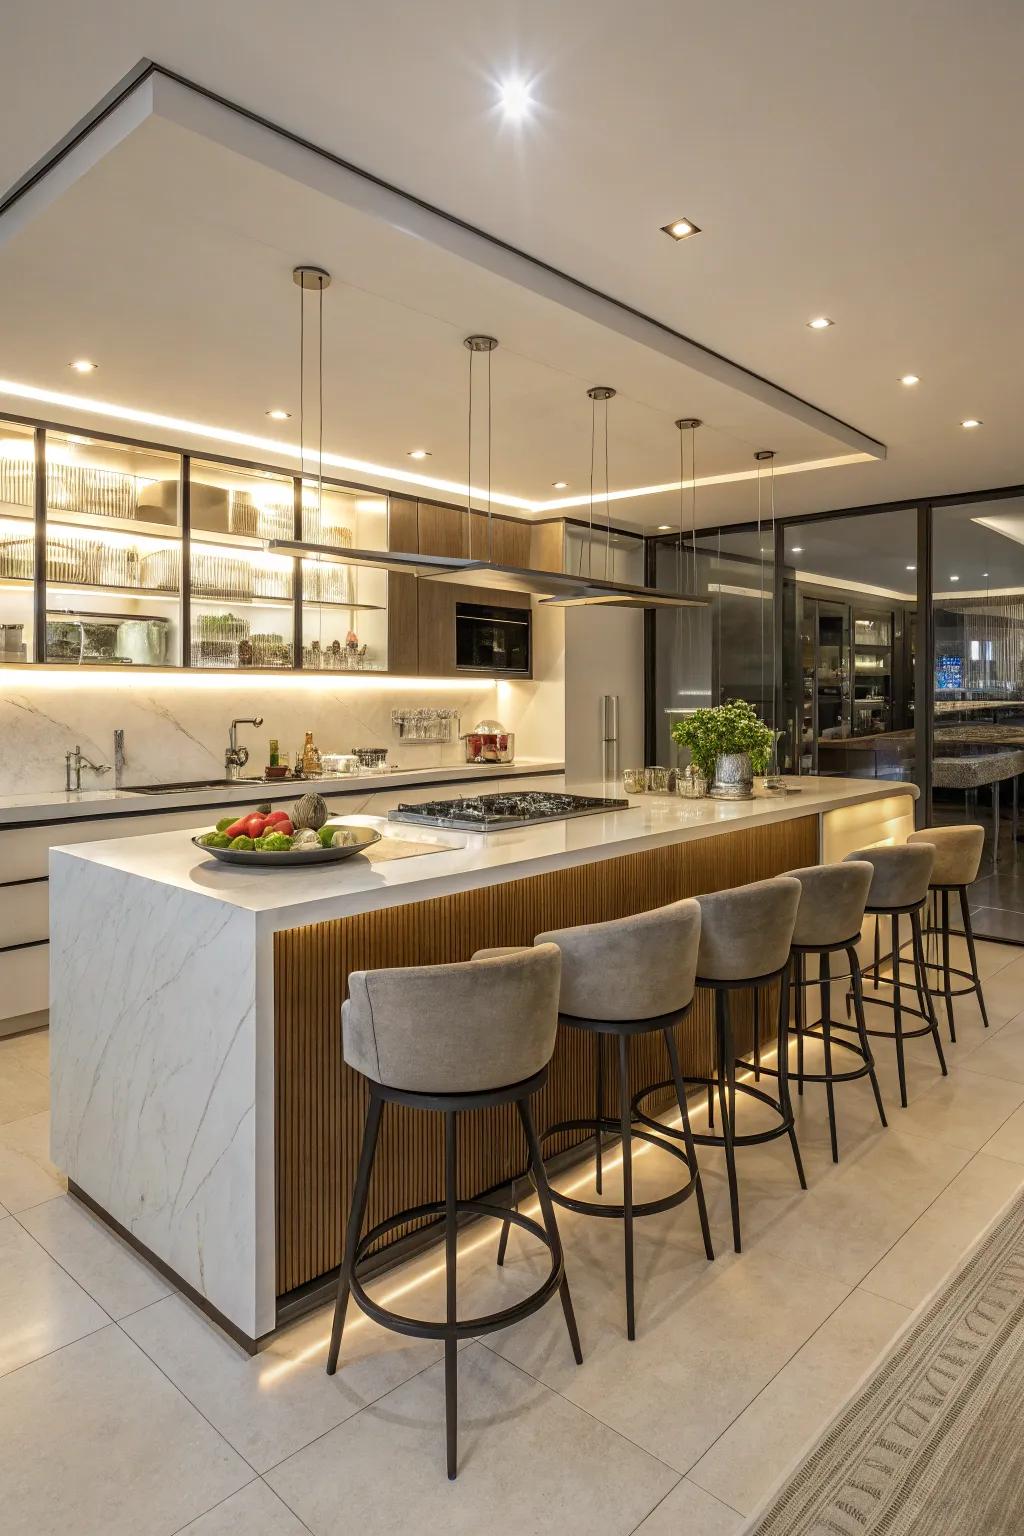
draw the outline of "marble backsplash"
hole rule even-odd
[[[264,717],[262,728],[240,727],[239,737],[250,749],[250,772],[266,764],[271,735],[293,756],[309,729],[321,751],[346,752],[355,746],[387,746],[390,760],[404,768],[446,766],[463,760],[458,738],[443,746],[400,741],[391,719],[393,708],[437,707],[458,709],[465,730],[484,717],[499,718],[510,731],[524,724],[528,740],[517,740],[517,754],[561,759],[562,733],[548,745],[534,694],[544,686],[529,682],[422,684],[416,680],[356,678],[332,681],[322,678],[196,677],[10,673],[0,677],[0,794],[15,794],[64,788],[64,754],[77,744],[93,762],[112,764],[114,729],[125,730],[125,785],[221,777],[231,717]],[[112,786],[113,772],[99,776],[83,770],[82,788]]]

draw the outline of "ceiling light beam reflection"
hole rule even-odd
[[[673,481],[616,490],[607,494],[594,490],[594,505],[606,500],[614,502],[661,494],[676,493],[681,489],[738,483],[756,479],[757,470],[745,469],[708,476],[699,476],[694,480]],[[779,476],[840,467],[863,462],[877,462],[873,455],[859,452],[776,466],[774,475]],[[590,505],[589,494],[555,498],[533,504],[532,510],[548,512]]]

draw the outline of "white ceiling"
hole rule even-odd
[[[742,0],[713,7],[670,0],[510,3],[440,0],[433,4],[237,1],[102,0],[86,9],[67,0],[8,0],[0,65],[0,184],[12,183],[144,55],[158,60],[709,346],[887,444],[888,459],[786,477],[778,487],[779,510],[787,513],[1020,482],[1024,458],[1015,422],[1022,310],[1018,268],[1024,221],[1013,170],[1024,118],[1019,82],[1024,10],[1015,0],[918,4],[866,0],[852,7]],[[278,314],[281,269],[324,254],[299,248],[281,210],[296,206],[295,188],[266,204],[262,231],[215,201],[216,177],[182,179],[185,154],[155,182],[145,162],[105,232],[116,259],[105,288],[97,229],[57,249],[14,240],[0,262],[0,374],[191,416],[266,433],[262,412],[293,348],[287,310]],[[541,345],[542,309],[520,305],[525,344],[495,356],[496,480],[499,424],[505,422],[503,485],[543,496],[546,479],[587,477],[590,436],[580,381],[617,383],[627,394],[613,420],[613,479],[637,468],[636,484],[669,478],[675,453],[662,447],[664,420],[691,409],[708,420],[704,463],[743,461],[767,422],[708,388],[709,405],[681,403],[658,366],[605,337],[615,377],[598,365],[580,326]],[[388,385],[388,364],[438,334],[493,325],[431,261],[429,293],[408,294],[402,317],[379,264],[360,288],[332,288],[329,298],[360,299],[362,388],[334,381],[351,420]],[[429,390],[395,390],[390,419],[367,409],[358,425],[367,447],[339,432],[338,450],[394,463],[394,436],[424,440],[459,478],[466,459],[454,447],[464,394],[464,353],[453,344],[449,371],[432,371]],[[538,111],[516,130],[494,110],[497,76],[530,75]],[[700,520],[748,518],[753,490],[745,484],[701,492]],[[103,349],[103,375],[69,384],[67,356]],[[658,227],[684,213],[705,232],[677,246]],[[778,421],[770,445],[795,455],[806,427]],[[200,361],[189,384],[167,346],[168,334]],[[650,525],[655,503],[617,508],[618,519]],[[342,247],[327,263],[349,276],[359,249]],[[813,334],[804,321],[817,312],[835,317],[833,329]],[[47,279],[48,308],[40,315],[31,285]],[[116,291],[123,307],[119,333],[106,306]],[[371,316],[380,322],[383,348],[369,345]],[[895,382],[907,370],[922,375],[915,391]],[[967,414],[985,421],[971,434],[956,425]]]

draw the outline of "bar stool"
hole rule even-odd
[[[977,877],[983,852],[985,832],[980,824],[929,828],[910,833],[908,843],[930,843],[935,849],[935,861],[929,884],[933,915],[923,928],[924,940],[935,938],[941,945],[941,961],[926,961],[926,971],[939,973],[943,985],[929,988],[931,996],[944,998],[951,1044],[956,1042],[953,997],[976,994],[984,1028],[990,1027],[981,984],[968,897],[968,888]],[[965,939],[971,968],[969,972],[950,964],[950,893],[958,894]],[[954,976],[967,981],[970,985],[954,989],[951,982]]]
[[[596,1191],[602,1193],[603,1135],[610,1132],[621,1137],[623,1203],[594,1202],[551,1189],[554,1202],[579,1214],[623,1221],[627,1338],[635,1340],[634,1220],[673,1208],[695,1194],[707,1259],[714,1257],[705,1201],[691,1130],[675,1032],[692,1008],[701,919],[698,903],[691,899],[622,919],[540,934],[536,944],[557,944],[562,956],[559,1024],[594,1038],[594,1114],[590,1117],[568,1119],[550,1127],[541,1142],[565,1132],[586,1132],[593,1137]],[[635,1038],[660,1032],[664,1040],[671,1076],[663,1086],[674,1088],[681,1119],[678,1134],[657,1121],[645,1119],[643,1127],[634,1126],[630,1100],[630,1044]],[[639,1139],[677,1159],[687,1170],[686,1181],[665,1196],[641,1202],[633,1200],[632,1138]],[[616,1114],[605,1113],[606,1040],[618,1040],[618,1104]],[[509,1231],[504,1228],[497,1262],[502,1263]]]
[[[834,1085],[869,1076],[882,1127],[887,1123],[864,1016],[862,978],[857,948],[874,867],[866,861],[851,861],[838,864],[814,866],[788,872],[801,883],[802,891],[792,943],[792,961],[795,998],[798,1092],[802,1095],[805,1081],[825,1084],[833,1160],[839,1162],[834,1093]],[[850,979],[853,995],[857,1036],[857,1043],[832,1034],[835,1028],[846,1029],[844,1022],[832,1020],[831,994],[832,980]],[[809,1037],[823,1042],[824,1072],[808,1074],[804,1068],[804,1041]],[[806,1024],[806,989],[818,985],[821,1017],[817,1025]],[[860,1064],[847,1071],[834,1071],[832,1055],[833,1045],[853,1055]],[[844,952],[849,969],[845,976],[831,977],[831,955]],[[818,956],[817,980],[807,975],[807,957]]]
[[[716,1074],[710,1078],[686,1078],[707,1088],[711,1108],[713,1091],[717,1088],[722,1120],[722,1134],[692,1133],[695,1144],[721,1146],[725,1149],[735,1252],[742,1251],[735,1149],[788,1135],[801,1188],[807,1188],[794,1126],[788,1071],[790,949],[802,887],[797,879],[783,876],[695,898],[702,912],[696,986],[714,992],[716,1037]],[[747,1067],[749,1063],[737,1059],[729,998],[737,989],[756,989],[779,982],[778,1039],[778,1100],[750,1082],[736,1080],[736,1066]],[[779,1122],[766,1131],[736,1134],[736,1097],[739,1092],[757,1100],[777,1113]],[[664,1085],[660,1084],[642,1090],[633,1100],[638,1120],[647,1127],[658,1123],[638,1110],[642,1100]]]
[[[924,965],[921,912],[927,897],[936,853],[932,844],[921,843],[876,847],[850,853],[843,862],[867,861],[874,867],[865,912],[876,917],[874,960],[871,970],[874,992],[883,984],[893,987],[892,998],[869,997],[871,1004],[893,1009],[894,1030],[866,1029],[871,1037],[895,1039],[901,1106],[907,1107],[904,1041],[926,1035],[932,1035],[943,1076],[948,1074]],[[900,919],[905,916],[910,919],[913,980],[908,984],[902,977],[903,958],[899,936]],[[881,975],[880,932],[882,917],[890,919],[892,977]],[[910,1031],[903,1027],[904,1016],[920,1018],[924,1026]],[[913,987],[919,1006],[915,1008],[903,1003],[903,992]]]
[[[552,943],[490,960],[352,973],[342,1015],[344,1060],[368,1080],[370,1101],[348,1223],[327,1367],[329,1376],[336,1370],[349,1296],[376,1322],[403,1335],[444,1340],[447,1465],[450,1480],[457,1471],[457,1341],[492,1332],[533,1314],[559,1292],[575,1360],[583,1360],[557,1226],[529,1101],[546,1079],[557,1030],[560,953]],[[552,1261],[544,1283],[515,1305],[481,1317],[457,1317],[457,1228],[463,1212],[514,1221],[545,1244]],[[445,1132],[445,1198],[399,1212],[360,1235],[384,1107],[388,1103],[443,1113]],[[458,1118],[461,1112],[511,1103],[516,1105],[533,1167],[543,1224],[480,1200],[458,1198]],[[377,1241],[410,1221],[444,1215],[447,1313],[444,1322],[426,1321],[390,1310],[368,1296],[356,1268]]]

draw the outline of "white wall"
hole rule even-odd
[[[126,730],[126,784],[222,777],[230,718],[263,716],[262,729],[241,728],[239,738],[249,746],[253,770],[267,763],[269,737],[278,737],[281,748],[294,754],[309,729],[321,751],[347,752],[354,746],[388,746],[390,761],[411,768],[455,764],[463,759],[458,739],[443,747],[400,742],[390,722],[393,707],[435,706],[459,709],[466,730],[483,717],[498,717],[511,731],[526,723],[525,742],[517,737],[517,755],[562,760],[561,687],[551,682],[542,709],[535,706],[538,686],[529,682],[485,683],[416,679],[237,676],[96,674],[43,670],[0,673],[0,795],[64,788],[64,753],[78,744],[94,762],[113,763],[113,730]],[[113,774],[97,778],[85,770],[82,787],[110,787]]]

